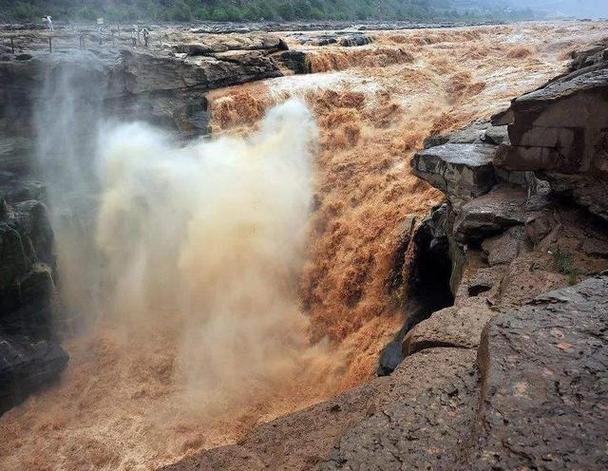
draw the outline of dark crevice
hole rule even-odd
[[[453,305],[454,299],[450,286],[452,267],[447,229],[448,223],[447,219],[448,207],[444,205],[433,210],[431,217],[423,222],[413,235],[413,257],[410,263],[409,275],[405,289],[405,308],[406,318],[402,327],[391,342],[384,348],[380,356],[377,372],[378,376],[390,375],[403,359],[402,343],[407,333],[419,323],[428,318],[435,312],[446,307]],[[399,250],[398,256],[403,257],[403,251]],[[399,263],[402,267],[404,262],[400,259]]]

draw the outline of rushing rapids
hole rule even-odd
[[[411,174],[408,160],[428,134],[450,130],[503,109],[511,98],[538,85],[562,69],[571,49],[602,34],[597,24],[575,23],[376,33],[376,43],[351,50],[311,47],[310,69],[316,74],[272,79],[212,92],[209,99],[214,139],[181,146],[141,125],[115,126],[101,133],[98,147],[100,182],[95,244],[105,260],[100,283],[103,290],[102,313],[86,331],[65,341],[73,360],[59,383],[1,417],[0,466],[9,469],[151,469],[198,450],[237,440],[257,424],[312,404],[364,381],[372,374],[381,348],[402,323],[402,312],[386,288],[400,228],[409,214],[426,214],[441,195]]]

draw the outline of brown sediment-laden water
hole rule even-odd
[[[373,44],[355,48],[304,46],[312,74],[282,77],[214,91],[208,96],[213,139],[179,145],[156,129],[137,124],[110,126],[99,135],[101,186],[94,242],[105,259],[101,275],[104,313],[85,334],[65,340],[72,361],[59,382],[0,417],[0,469],[153,469],[194,452],[235,441],[259,423],[293,412],[366,381],[373,374],[380,350],[402,324],[404,314],[386,287],[400,234],[408,215],[425,215],[442,195],[410,173],[409,159],[427,135],[449,131],[502,110],[512,98],[538,86],[564,69],[570,51],[601,36],[603,25],[594,22],[489,26],[452,29],[372,32]]]

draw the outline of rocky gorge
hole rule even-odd
[[[410,102],[392,103],[390,92],[373,96],[384,106],[368,113],[364,105],[370,84],[339,93],[316,84],[302,94],[321,122],[321,151],[355,156],[376,146],[395,155],[395,162],[334,162],[323,154],[317,165],[331,170],[315,191],[313,224],[319,238],[330,229],[329,248],[351,243],[338,235],[346,219],[335,219],[342,209],[331,193],[358,172],[390,176],[394,165],[413,182],[406,193],[425,202],[396,201],[400,192],[381,193],[383,204],[399,213],[397,223],[377,222],[383,226],[363,243],[389,238],[382,263],[359,252],[345,260],[347,272],[339,284],[341,310],[355,313],[369,302],[367,293],[383,293],[385,306],[354,320],[321,317],[333,304],[320,285],[330,268],[317,260],[300,289],[304,307],[313,319],[310,337],[325,337],[348,346],[346,368],[356,379],[302,400],[246,422],[245,432],[211,446],[187,429],[189,445],[142,468],[185,469],[603,469],[607,463],[600,443],[605,436],[605,353],[608,234],[605,189],[608,117],[608,65],[605,40],[590,47],[583,33],[580,48],[568,61],[569,70],[532,91],[526,82],[485,108],[463,113],[484,89],[496,95],[495,89],[470,76],[454,74],[448,80],[446,105],[408,142],[382,147],[367,140],[372,133],[393,133],[401,139],[410,129],[396,126],[399,113],[429,111]],[[297,81],[266,91],[255,83],[319,75],[326,81],[333,73],[356,67],[381,75],[374,67],[403,67],[404,82],[415,76],[426,47],[437,47],[434,67],[441,67],[441,48],[451,43],[450,33],[387,38],[388,33],[295,34],[253,33],[228,35],[162,30],[154,33],[154,46],[73,51],[73,44],[49,54],[38,36],[16,53],[4,49],[0,70],[2,89],[1,209],[1,411],[17,405],[44,386],[50,393],[80,379],[59,376],[82,352],[71,342],[90,327],[65,294],[65,248],[58,224],[80,222],[79,237],[90,238],[80,206],[64,206],[69,187],[56,194],[48,187],[56,169],[40,158],[67,152],[60,144],[31,143],[41,128],[64,132],[67,127],[37,118],[44,98],[59,96],[64,86],[77,91],[79,103],[66,125],[77,130],[76,155],[89,153],[97,114],[113,120],[142,120],[166,130],[180,143],[252,127],[269,106],[297,92]],[[86,460],[63,463],[70,469],[128,468],[136,464],[110,452],[107,441],[84,445]],[[9,445],[19,435],[6,427],[32,420],[38,396],[25,403],[26,418],[17,407],[0,418]],[[37,431],[58,440],[69,426],[57,418],[56,424],[36,424]],[[129,392],[131,400],[173,399],[168,391]],[[355,127],[356,118],[376,123],[373,129]],[[10,457],[3,462],[10,470],[26,464]],[[165,363],[151,365],[167,381]],[[545,79],[561,71],[546,63]],[[357,206],[360,197],[350,188],[350,204]],[[506,110],[498,112],[498,103],[513,98]],[[93,344],[102,358],[109,346]],[[1,452],[32,449],[23,444]],[[31,461],[29,469],[44,468],[40,461]],[[63,111],[61,103],[51,101],[52,109]],[[426,86],[438,79],[423,75]],[[512,48],[505,54],[529,54]],[[83,438],[74,431],[67,441]],[[371,340],[370,330],[382,332]],[[533,59],[530,68],[543,67]],[[373,369],[382,377],[369,378]]]

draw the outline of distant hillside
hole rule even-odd
[[[40,20],[41,16],[51,15],[57,20],[94,20],[98,17],[103,17],[110,21],[123,21],[146,20],[169,21],[213,20],[217,21],[264,20],[363,20],[379,19],[405,20],[512,19],[532,18],[533,12],[528,8],[509,8],[505,0],[234,0],[230,1],[212,0],[0,0],[0,20],[9,21]]]

